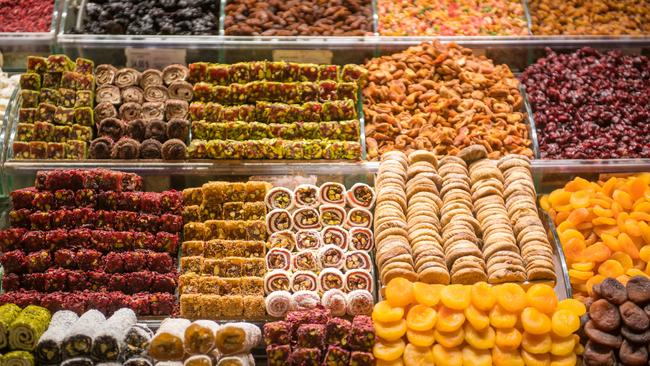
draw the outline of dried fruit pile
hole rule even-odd
[[[601,283],[594,286],[594,294],[589,300],[589,310],[586,323],[584,327],[584,333],[587,340],[583,356],[584,365],[594,365],[592,366],[617,364],[635,366],[648,364],[650,345],[650,279],[642,276],[634,276],[624,285],[615,279],[609,277]]]
[[[531,174],[530,162],[526,156],[510,155],[496,161],[487,159],[487,152],[481,145],[472,145],[460,151],[457,156],[445,156],[438,161],[431,151],[415,151],[407,156],[398,150],[383,154],[376,181],[378,199],[375,214],[376,260],[382,285],[388,283],[392,278],[401,277],[428,283],[447,284],[451,283],[468,284],[483,281],[492,283],[521,282],[528,280],[554,280],[553,251],[537,211],[535,190]]]
[[[351,322],[342,318],[330,317],[330,313],[327,309],[318,308],[310,310],[303,310],[288,312],[285,320],[264,324],[264,342],[269,366],[298,365],[344,365],[367,366],[375,365],[375,359],[371,352],[375,343],[375,333],[372,320],[369,316],[360,315],[353,318]]]
[[[650,58],[637,55],[624,55],[619,51],[599,52],[590,48],[584,48],[576,52],[568,54],[556,54],[550,50],[548,55],[527,68],[522,75],[522,81],[525,85],[533,113],[542,159],[605,159],[650,157]]]
[[[266,210],[263,200],[270,187],[270,183],[251,181],[245,183],[209,182],[198,188],[188,188],[183,191],[184,241],[182,245],[180,288],[180,296],[181,316],[193,319],[259,319],[265,317],[264,288],[264,278],[266,267],[264,258],[267,227],[264,221]]]
[[[367,77],[365,68],[355,65],[321,65],[263,61],[228,65],[201,63],[190,64],[190,80],[194,85],[194,98],[189,110],[192,123],[192,141],[188,150],[189,158],[206,159],[344,159],[355,160],[361,158],[360,127],[357,112],[358,90]]]
[[[575,296],[582,297],[593,294],[593,286],[608,277],[613,277],[624,283],[632,276],[641,275],[650,275],[650,174],[645,173],[624,178],[614,177],[596,182],[591,182],[578,177],[540,199],[540,206],[547,211],[555,223],[569,269],[569,274]]]
[[[489,36],[499,36],[528,35],[528,30],[521,0],[462,1],[456,0],[418,0],[414,1],[396,0],[378,0],[379,34],[387,36]]]
[[[13,154],[16,159],[85,159],[87,155],[87,144],[93,137],[94,118],[93,113],[95,82],[93,61],[79,58],[74,63],[65,55],[52,55],[47,58],[31,56],[27,60],[27,73],[21,75],[20,82],[22,103],[19,112],[19,117],[13,149]]]
[[[519,90],[519,83],[506,65],[494,65],[492,61],[482,56],[474,56],[470,49],[462,48],[455,44],[443,45],[436,41],[409,48],[405,51],[391,55],[372,59],[366,64],[369,74],[369,83],[363,90],[366,125],[366,142],[368,159],[375,160],[383,153],[392,150],[400,150],[408,153],[417,149],[432,150],[438,155],[455,155],[464,147],[474,144],[481,144],[488,150],[490,158],[497,158],[508,153],[532,156],[531,144],[524,114],[520,112],[523,100]]]
[[[460,365],[545,364],[574,366],[582,350],[579,337],[576,333],[580,327],[580,316],[586,312],[585,306],[577,300],[570,299],[558,301],[553,288],[547,285],[537,284],[524,291],[519,285],[511,283],[491,286],[483,282],[472,285],[431,285],[418,282],[412,283],[402,278],[396,278],[389,283],[386,289],[386,300],[376,304],[372,316],[377,339],[373,352],[375,357],[382,362],[411,365]]]
[[[46,32],[50,31],[52,20],[54,0],[0,0],[0,28],[0,32]]]
[[[590,1],[564,0],[529,0],[528,4],[531,17],[533,34],[538,35],[644,35],[650,34],[650,3],[642,0]]]
[[[0,298],[1,303],[36,304],[55,310],[67,308],[81,314],[90,307],[108,314],[121,307],[129,307],[141,315],[169,315],[174,309],[177,274],[173,259],[176,255],[182,222],[181,212],[182,198],[179,192],[171,191],[160,193],[140,192],[142,184],[141,178],[135,174],[96,169],[92,170],[57,170],[37,173],[35,186],[10,193],[13,209],[9,214],[11,228],[1,231],[0,238],[3,253],[0,259],[6,273],[3,277],[3,288],[6,292]]]

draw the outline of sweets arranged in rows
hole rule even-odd
[[[48,328],[52,317],[49,311],[42,307],[30,305],[22,308],[13,303],[8,303],[0,306],[0,349],[7,353],[0,355],[0,361],[3,365],[22,366],[33,366],[35,363],[34,351],[36,343],[41,336]]]
[[[182,223],[181,211],[182,197],[180,192],[170,191],[159,193],[141,192],[142,178],[134,174],[100,169],[86,170],[57,170],[37,173],[35,186],[10,193],[13,208],[8,215],[12,227],[0,232],[0,241],[3,253],[0,258],[4,268],[3,287],[5,293],[0,296],[0,301],[41,305],[53,310],[66,309],[81,313],[90,308],[109,314],[121,307],[131,308],[140,315],[170,315],[175,307],[175,296],[178,276],[175,263]]]
[[[264,276],[266,272],[264,257],[266,249],[267,228],[264,219],[266,212],[264,198],[270,188],[270,183],[255,181],[243,182],[209,182],[198,188],[188,188],[183,191],[184,238],[182,246],[180,289],[181,316],[192,319],[260,319],[266,316],[264,301]]]
[[[93,137],[94,118],[93,113],[95,83],[93,61],[79,58],[74,62],[64,55],[52,55],[47,58],[31,56],[27,60],[27,73],[21,75],[20,84],[21,90],[20,94],[22,102],[20,108],[15,140],[13,144],[13,156],[18,159],[85,159],[87,155],[87,145]]]
[[[586,311],[585,306],[575,299],[558,300],[552,287],[542,284],[534,284],[525,292],[518,284],[510,283],[491,286],[484,282],[468,285],[432,285],[419,282],[414,283],[402,278],[396,278],[389,283],[385,290],[386,300],[376,304],[372,315],[377,341],[373,350],[374,356],[383,362],[410,365],[503,365],[507,364],[530,365],[576,365],[578,355],[583,351],[577,331],[580,327],[580,318]]]
[[[372,353],[375,342],[375,333],[371,317],[362,315],[355,316],[352,321],[330,316],[330,311],[321,307],[306,311],[290,311],[283,320],[264,324],[264,341],[266,346],[267,364],[271,366],[292,365],[317,366],[322,365],[345,366],[371,366],[375,364],[375,359]]]
[[[469,284],[484,281],[493,283],[555,280],[552,248],[537,210],[535,190],[528,158],[520,155],[508,155],[497,161],[488,159],[486,149],[479,145],[472,145],[460,151],[458,156],[446,156],[438,160],[432,152],[415,151],[407,156],[396,150],[383,155],[376,181],[377,199],[374,226],[376,246],[376,260],[382,285],[388,284],[394,277],[429,283],[446,284],[450,283]]]
[[[578,177],[540,199],[540,206],[546,210],[555,223],[565,258],[569,267],[568,273],[575,298],[581,299],[593,294],[593,287],[608,277],[615,278],[624,283],[634,276],[640,275],[645,276],[650,275],[650,174],[645,173],[626,177],[613,177],[592,182]]]
[[[94,110],[97,126],[97,135],[90,147],[90,158],[97,159],[158,159],[175,160],[184,159],[186,154],[186,144],[189,140],[190,123],[187,119],[189,103],[192,99],[192,85],[187,82],[188,70],[185,66],[173,64],[161,70],[151,69],[141,72],[131,68],[116,69],[113,65],[98,65],[96,70],[97,84],[96,98],[98,103]]]

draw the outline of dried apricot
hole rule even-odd
[[[576,177],[565,185],[564,190],[568,192],[576,192],[582,190],[587,189],[591,186],[591,182],[585,179],[580,177]]]
[[[572,238],[576,238],[584,241],[585,240],[584,236],[581,232],[576,229],[567,229],[560,233],[558,233],[558,235],[561,241],[561,243],[565,243],[569,241],[568,240]]]
[[[409,342],[417,346],[422,347],[426,347],[430,346],[435,343],[434,330],[422,331],[415,331],[411,329],[407,329],[406,335]]]
[[[598,273],[606,277],[617,277],[624,274],[624,269],[622,265],[618,261],[612,260],[607,260],[601,264],[598,269]]]
[[[439,344],[437,344],[432,347],[432,351],[434,360],[434,364],[438,366],[463,366],[463,356],[462,351],[458,348],[446,348]]]
[[[527,307],[522,311],[521,316],[521,322],[523,327],[526,332],[533,334],[543,334],[547,333],[551,331],[551,319],[545,314],[533,307]]]
[[[565,299],[558,302],[557,310],[568,310],[573,314],[579,317],[586,313],[586,307],[583,303],[578,300],[572,299]]]
[[[429,347],[418,347],[409,343],[405,348],[403,356],[404,366],[429,366],[434,364],[433,356],[432,351]]]
[[[417,303],[428,306],[434,306],[438,304],[440,297],[440,292],[444,286],[439,284],[429,284],[421,282],[417,282],[413,284],[413,288],[415,299]]]
[[[464,329],[465,336],[464,338],[467,343],[473,347],[479,349],[489,349],[493,347],[495,343],[495,332],[492,327],[488,327],[482,330],[476,330],[469,324],[465,324]]]
[[[527,303],[526,293],[524,291],[519,285],[512,283],[505,283],[495,287],[495,294],[497,298],[497,302],[507,311],[518,313],[526,307]]]
[[[401,320],[404,316],[404,309],[400,307],[395,307],[391,305],[388,301],[381,301],[374,306],[372,314],[372,319],[375,321],[387,323],[390,322],[395,322]]]
[[[571,238],[563,244],[563,250],[566,258],[571,262],[578,261],[582,260],[582,254],[586,247],[585,241],[581,239],[577,238]]]
[[[650,243],[649,241],[648,245],[643,246],[640,250],[639,253],[640,259],[644,261],[645,262],[650,262]]]
[[[498,328],[512,328],[516,325],[518,318],[517,314],[506,311],[501,305],[497,304],[489,313],[490,323],[493,327]]]
[[[493,307],[496,302],[496,297],[492,287],[485,282],[478,282],[471,286],[471,300],[472,304],[476,309],[484,311],[490,311]]]
[[[589,206],[590,196],[590,192],[588,191],[579,191],[572,193],[570,199],[570,203],[572,207],[577,209],[580,208],[588,207]]]
[[[633,267],[633,261],[631,257],[626,253],[622,252],[616,252],[612,254],[611,259],[616,261],[620,263],[625,271]]]
[[[571,268],[580,271],[592,271],[595,266],[595,263],[591,262],[576,262],[571,264]]]
[[[459,310],[463,310],[468,307],[471,301],[471,287],[459,284],[451,284],[443,287],[440,293],[440,299],[443,305],[449,308]]]
[[[385,292],[387,301],[393,306],[398,307],[405,307],[410,304],[415,302],[415,298],[413,288],[413,283],[405,278],[397,277],[390,281],[386,287]]]
[[[572,283],[583,283],[591,278],[594,274],[592,271],[582,271],[574,269],[570,269],[568,272],[570,279]]]
[[[464,314],[466,319],[475,329],[480,330],[485,328],[490,325],[490,321],[489,316],[485,313],[477,309],[472,305],[471,305],[464,310]]]
[[[551,361],[551,355],[547,353],[539,354],[534,354],[522,349],[521,352],[522,359],[523,359],[526,366],[549,366]]]
[[[557,225],[556,229],[558,233],[561,233],[568,229],[575,229],[575,225],[571,222],[569,221],[565,221],[558,225]]]
[[[641,232],[642,237],[645,243],[646,244],[650,245],[650,225],[649,225],[645,222],[641,221],[640,223],[639,221],[639,228]],[[643,259],[647,262],[649,260]]]
[[[465,317],[462,311],[451,309],[444,306],[441,306],[438,311],[438,319],[435,326],[436,330],[443,332],[452,332],[457,330],[461,328],[465,320]]]
[[[482,350],[476,349],[470,346],[466,346],[462,348],[463,362],[463,366],[492,366],[492,361],[491,352],[487,350]]]
[[[631,259],[639,259],[639,251],[636,245],[632,239],[628,234],[624,233],[620,233],[618,236],[618,240],[621,250],[622,251],[630,255]]]
[[[601,225],[616,225],[617,223],[618,222],[614,219],[610,217],[597,217],[591,221],[592,225],[596,226]]]
[[[552,355],[551,358],[551,366],[575,366],[577,363],[577,358],[575,354],[576,353],[571,352],[571,353],[561,356]]]
[[[445,347],[449,348],[456,347],[462,344],[465,340],[463,327],[451,332],[441,332],[437,330],[434,331],[434,335],[436,343],[440,344]]]
[[[566,222],[570,222],[574,225],[578,225],[585,221],[589,216],[590,214],[589,210],[586,208],[580,208],[573,210],[569,215]]]
[[[413,330],[420,331],[424,331],[432,329],[435,325],[437,318],[437,312],[433,308],[423,305],[418,304],[411,307],[408,312],[406,319],[406,323],[408,328]]]
[[[606,208],[610,206],[611,205],[607,204],[606,205],[607,207],[599,203],[599,204],[594,205],[592,209],[594,214],[599,217],[602,218],[612,218],[614,215],[611,209]],[[592,202],[593,204],[593,199]]]
[[[514,349],[519,347],[521,343],[522,339],[522,334],[515,328],[497,328],[495,336],[495,344],[503,349]]]
[[[528,305],[533,307],[542,312],[547,314],[551,313],[557,308],[558,300],[554,290],[551,286],[544,284],[534,284],[528,289],[526,293]]]
[[[612,197],[615,201],[616,202],[620,204],[623,209],[627,210],[631,210],[633,206],[633,200],[629,193],[626,192],[621,190],[615,190],[612,195]]]
[[[387,361],[379,359],[376,360],[376,366],[404,366],[404,362],[403,362],[402,358],[398,358],[398,359],[390,361]]]
[[[388,341],[394,341],[401,338],[405,334],[407,329],[407,325],[406,320],[402,319],[400,321],[387,323],[378,322],[374,322],[375,333],[379,337]]]
[[[599,284],[604,281],[606,277],[599,274],[597,274],[590,278],[586,283],[587,291],[590,296],[593,295],[593,286]]]
[[[606,245],[600,242],[592,245],[586,248],[581,254],[581,258],[586,261],[601,262],[607,260],[611,256],[611,252],[610,248]]]
[[[403,340],[399,339],[395,341],[389,341],[382,339],[377,339],[373,348],[373,355],[379,360],[389,361],[393,361],[400,358],[404,352],[405,348],[405,344]]]
[[[495,366],[525,366],[524,361],[518,350],[514,349],[502,349],[498,347],[494,347],[491,351],[492,351],[492,360]]]
[[[523,349],[531,353],[535,354],[546,353],[550,352],[552,342],[549,334],[536,335],[524,332],[522,337],[522,341],[521,345]]]
[[[550,205],[554,207],[556,206],[565,205],[569,203],[572,195],[571,193],[564,190],[564,189],[560,188],[553,191],[548,195],[548,201]]]
[[[572,353],[575,347],[575,338],[571,335],[564,337],[557,336],[553,334],[551,336],[552,343],[550,353],[557,356],[564,356]]]
[[[561,309],[556,311],[553,315],[551,320],[553,333],[561,337],[567,337],[576,332],[580,327],[580,320],[578,316],[570,310],[565,309]]]

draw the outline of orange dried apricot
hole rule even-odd
[[[405,348],[403,356],[404,366],[429,366],[434,364],[433,356],[431,348],[427,347],[418,347],[409,343]]]
[[[526,332],[533,334],[543,334],[547,333],[551,331],[551,319],[545,314],[533,307],[527,307],[522,311],[521,316],[521,322],[523,327]]]
[[[571,192],[568,192],[563,189],[560,188],[553,191],[548,195],[548,201],[550,205],[554,207],[556,206],[565,205],[569,203],[572,195]]]
[[[465,320],[465,317],[462,311],[452,309],[442,306],[438,310],[438,319],[435,326],[436,330],[443,332],[452,332],[457,330],[461,328]]]
[[[572,193],[570,199],[570,204],[572,207],[577,209],[580,208],[588,207],[589,205],[590,197],[591,193],[588,191],[578,191]]]
[[[495,336],[495,344],[503,349],[514,349],[519,347],[522,339],[522,335],[517,328],[497,328]]]
[[[550,334],[535,335],[527,332],[523,332],[522,341],[521,345],[523,349],[531,353],[537,354],[550,352],[552,342],[551,341]]]
[[[580,320],[578,316],[571,311],[565,309],[561,309],[556,311],[553,315],[551,320],[553,333],[561,337],[567,337],[576,332],[580,327]]]
[[[639,228],[641,232],[641,235],[645,243],[645,244],[650,245],[650,225],[649,225],[645,222],[641,221],[640,223],[639,221]]]
[[[401,338],[405,334],[407,329],[407,325],[406,320],[402,319],[396,322],[385,323],[379,322],[375,322],[373,323],[375,330],[376,335],[381,338],[388,341],[394,341]]]
[[[420,331],[424,331],[432,329],[435,325],[437,318],[437,312],[433,308],[423,305],[418,304],[411,307],[408,312],[406,319],[406,323],[408,328],[413,330]]]
[[[598,273],[606,277],[617,277],[624,274],[624,269],[622,265],[618,261],[612,260],[607,260],[601,264],[598,269]]]
[[[466,346],[462,348],[463,362],[463,366],[492,366],[492,361],[491,352],[487,350],[482,350],[476,349],[470,346]]]
[[[632,199],[632,200],[636,200],[644,196],[645,191],[648,186],[644,179],[640,177],[635,177],[637,178],[632,178],[628,179],[629,193]]]
[[[615,201],[621,205],[623,209],[627,210],[631,210],[633,206],[633,200],[629,193],[626,192],[621,190],[615,190],[612,195],[612,197]]]
[[[507,311],[518,313],[526,307],[527,303],[526,293],[524,291],[520,286],[514,283],[505,283],[495,287],[495,294],[497,298],[497,302]]]
[[[629,277],[639,276],[650,277],[650,275],[636,268],[631,268],[626,271],[626,275]]]
[[[639,251],[636,245],[632,239],[628,234],[624,233],[620,233],[618,236],[618,240],[621,250],[622,251],[630,255],[631,258],[635,259],[639,259]]]
[[[583,271],[592,271],[595,266],[595,263],[591,262],[576,262],[571,264],[571,268],[576,270]]]
[[[528,289],[526,293],[528,305],[531,306],[544,313],[551,313],[557,308],[558,300],[554,290],[551,286],[544,284],[534,284]]]
[[[567,310],[573,314],[579,317],[586,313],[586,306],[581,302],[577,300],[573,299],[565,299],[558,302],[557,310]]]
[[[471,302],[474,307],[479,310],[484,311],[490,311],[493,307],[496,302],[496,297],[492,287],[485,282],[478,282],[471,286]]]
[[[586,283],[587,291],[590,296],[593,295],[593,286],[602,282],[606,277],[599,274],[597,274],[590,278]]]
[[[440,300],[444,306],[453,309],[459,310],[463,310],[468,307],[471,301],[471,287],[459,284],[451,284],[443,287],[440,293]]]
[[[611,251],[615,252],[620,250],[620,245],[616,236],[612,235],[608,233],[604,233],[600,235],[600,236],[603,241],[603,242]]]
[[[551,207],[551,203],[550,205],[548,198],[548,195],[545,195],[541,197],[539,201],[540,206],[544,211],[548,211]]]
[[[390,281],[386,287],[385,292],[387,301],[393,306],[398,307],[405,307],[410,304],[415,302],[413,287],[413,283],[405,278],[397,277]]]
[[[572,283],[583,283],[589,279],[594,275],[593,271],[582,271],[574,269],[570,269],[568,272],[570,279]]]
[[[621,275],[617,277],[616,276],[616,280],[620,282],[622,285],[626,286],[628,281],[629,281],[630,277],[624,274],[625,275]]]
[[[568,261],[573,262],[577,261],[582,260],[582,254],[586,247],[585,241],[578,238],[570,238],[563,246],[563,251]]]
[[[551,355],[551,366],[575,366],[577,363],[577,359],[576,354],[572,352],[566,355],[562,356]]]
[[[617,226],[601,226],[593,228],[593,232],[597,235],[601,236],[604,234],[608,234],[617,237],[620,232],[620,231]]]
[[[434,331],[434,335],[436,343],[440,344],[445,347],[450,348],[456,347],[462,344],[465,340],[464,331],[462,327],[452,332],[441,332],[437,330]]]
[[[525,366],[524,361],[518,350],[514,349],[502,349],[498,347],[494,347],[491,351],[492,351],[492,360],[495,366]]]
[[[464,338],[467,343],[473,347],[479,349],[489,349],[494,347],[495,341],[495,332],[493,328],[489,327],[485,328],[482,330],[476,330],[467,322],[464,327]]]
[[[586,261],[590,261],[599,262],[603,261],[607,259],[611,256],[611,252],[610,248],[606,245],[600,242],[592,245],[588,247],[581,253],[581,257]]]
[[[377,339],[373,348],[373,355],[379,360],[389,361],[393,361],[400,358],[404,352],[405,348],[405,344],[403,340],[399,339],[395,341],[389,341],[382,339]]]
[[[463,356],[462,351],[458,348],[447,348],[439,344],[437,344],[432,347],[432,351],[434,360],[434,364],[438,366],[463,366]]]
[[[497,304],[489,313],[490,323],[493,327],[498,328],[512,328],[516,325],[518,318],[517,314],[506,311],[501,305]]]
[[[372,314],[372,319],[375,321],[382,322],[386,323],[399,321],[403,318],[404,314],[404,309],[400,307],[395,307],[391,305],[388,301],[381,301],[374,306]]]
[[[565,337],[560,337],[553,334],[551,336],[552,343],[550,353],[557,356],[564,356],[572,353],[575,347],[575,339],[572,335]]]
[[[490,325],[490,321],[489,316],[485,313],[477,309],[472,305],[471,305],[464,310],[464,314],[466,319],[475,329],[480,330],[485,328]]]
[[[428,306],[434,306],[438,304],[440,297],[440,292],[444,286],[439,284],[429,284],[421,282],[417,282],[413,284],[413,288],[415,299],[417,303]]]
[[[624,221],[624,229],[626,233],[633,237],[641,237],[641,232],[637,221],[638,220],[633,218],[634,213],[630,214],[629,218]],[[644,215],[635,215],[637,217],[642,216]]]
[[[626,253],[622,252],[616,252],[612,254],[611,259],[616,261],[620,263],[625,271],[633,267],[633,261],[631,257]]]
[[[592,209],[594,214],[598,217],[601,218],[611,218],[614,216],[613,212],[609,209],[605,207],[600,204],[596,204]]]
[[[618,178],[614,177],[612,177],[602,184],[602,192],[607,195],[611,196],[613,191],[619,182]]]
[[[563,222],[558,225],[557,225],[556,229],[558,233],[561,233],[568,229],[575,229],[575,225],[572,222],[568,221],[563,221]]]
[[[578,225],[585,221],[589,216],[590,214],[589,210],[586,208],[580,208],[573,210],[569,215],[566,222],[570,222],[574,225]]]
[[[522,359],[523,359],[526,366],[549,366],[551,361],[551,355],[547,353],[540,354],[536,354],[528,352],[522,349],[521,352]]]
[[[569,239],[574,238],[576,238],[584,241],[585,240],[584,236],[581,232],[576,229],[567,229],[560,233],[558,233],[558,235],[561,241],[561,243],[566,243]]]
[[[593,226],[604,225],[616,225],[617,223],[618,222],[614,219],[609,217],[598,217],[594,219],[591,222]]]
[[[409,342],[417,346],[422,347],[427,347],[432,345],[435,341],[434,330],[422,331],[415,331],[411,329],[407,329],[406,335]]]
[[[398,359],[390,361],[387,361],[379,359],[376,360],[376,366],[404,366],[404,362],[403,362],[402,358],[398,358]]]
[[[640,249],[639,254],[640,259],[644,261],[645,262],[650,262],[650,244],[644,246]]]
[[[564,190],[570,192],[574,192],[582,190],[587,189],[591,186],[591,182],[585,179],[580,177],[576,177],[565,185]]]

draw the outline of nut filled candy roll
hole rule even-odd
[[[298,291],[293,294],[291,300],[291,310],[304,310],[315,309],[320,303],[320,297],[316,291],[312,291],[302,290],[303,291]]]
[[[318,284],[320,292],[325,292],[332,289],[337,289],[344,290],[345,286],[344,276],[340,269],[333,268],[324,268],[320,273],[318,277]]]
[[[268,295],[276,291],[286,291],[290,289],[291,281],[289,272],[285,270],[273,270],[266,273],[264,278],[264,282],[265,292]]]
[[[35,364],[34,356],[30,352],[24,351],[13,351],[4,355],[3,360],[3,365],[14,366],[34,366]]]
[[[357,183],[348,190],[346,194],[346,201],[350,206],[355,207],[369,209],[373,207],[375,200],[375,193],[373,189],[368,185],[363,183]]]
[[[319,249],[317,254],[321,268],[335,268],[340,270],[344,267],[345,261],[345,255],[344,251],[340,248],[334,245],[326,245]]]
[[[343,317],[346,313],[347,300],[345,294],[342,290],[338,289],[331,289],[324,292],[321,299],[321,305],[325,308],[329,310],[332,316],[339,317]]]
[[[374,301],[372,294],[366,290],[355,290],[348,293],[347,298],[347,311],[348,315],[354,316],[359,315],[370,315],[373,309]]]
[[[269,236],[267,244],[267,248],[283,248],[292,251],[296,246],[296,240],[295,235],[292,231],[288,230],[283,230],[274,233]]]
[[[12,322],[17,318],[21,311],[20,307],[14,304],[8,303],[0,306],[0,348],[3,349],[8,345],[8,341],[7,336],[9,328]],[[8,263],[3,263],[6,273],[10,272],[9,268]],[[17,259],[16,262],[20,262]]]
[[[293,253],[292,260],[292,269],[295,270],[314,271],[318,271],[321,267],[317,251],[311,250],[304,250],[304,251]]]
[[[266,223],[268,228],[269,234],[272,234],[284,230],[291,230],[293,227],[293,222],[291,214],[287,210],[281,209],[274,209],[267,214],[266,219]]]
[[[356,250],[369,251],[373,249],[374,245],[374,240],[372,231],[368,228],[354,227],[349,230],[350,237],[349,246],[349,250]]]
[[[148,348],[150,342],[154,334],[146,324],[134,324],[125,335],[125,346],[122,350],[121,359],[125,360],[140,356],[145,354]]]
[[[291,209],[294,203],[294,196],[293,191],[287,188],[283,187],[274,187],[268,191],[264,199],[264,201],[269,209],[269,210],[278,209]]]
[[[348,212],[345,224],[346,227],[359,227],[368,228],[372,225],[373,219],[373,215],[369,210],[361,208],[353,208]]]
[[[49,311],[41,306],[29,305],[23,309],[9,327],[8,332],[8,340],[9,348],[15,350],[32,351],[41,336],[47,329],[51,319],[51,315]]]
[[[292,262],[291,263],[292,253],[288,249],[282,248],[272,248],[267,251],[266,257],[266,265],[268,270],[283,270],[287,271],[291,270]]]
[[[66,310],[62,310],[55,313],[52,318],[48,329],[40,338],[35,350],[36,358],[40,364],[57,364],[61,362],[62,358],[62,343],[67,333],[79,317],[74,312]]]
[[[290,290],[294,292],[301,291],[301,290],[316,291],[318,288],[318,277],[314,272],[310,271],[296,271],[291,277]]]
[[[374,284],[372,276],[368,270],[360,269],[346,271],[344,279],[345,287],[346,291],[362,290],[366,290],[372,292],[374,288]]]
[[[135,326],[137,319],[136,314],[130,308],[123,308],[118,310],[109,318],[102,325],[98,331],[94,334],[92,348],[92,356],[95,360],[102,361],[117,361],[121,352],[125,347],[125,338],[127,333],[134,324]]]
[[[163,361],[182,360],[185,353],[184,344],[184,334],[186,329],[190,326],[191,322],[186,319],[167,318],[162,323],[156,334],[151,341],[149,351],[149,355],[153,357],[154,359]]]
[[[262,337],[260,328],[253,324],[247,323],[230,323],[222,327],[217,331],[215,344],[217,349],[224,355],[230,355],[238,353],[248,353],[261,342]]]
[[[185,361],[184,360],[183,366],[212,366],[213,364],[212,360],[209,356],[205,355],[196,355],[188,357]]]
[[[321,204],[319,193],[319,189],[317,186],[309,184],[300,184],[294,191],[294,202],[297,207],[317,207]]]
[[[358,269],[368,271],[372,270],[372,261],[367,251],[360,251],[355,251],[346,252],[345,259],[344,269],[347,271]]]
[[[341,227],[337,226],[329,226],[322,229],[321,234],[322,241],[324,245],[330,244],[335,245],[339,247],[345,251],[348,250],[349,242],[349,232],[345,229]]]
[[[215,341],[215,336],[220,326],[216,322],[209,320],[197,320],[192,323],[185,331],[184,337],[185,349],[188,354],[193,355],[207,354],[214,347]]]
[[[228,356],[221,358],[217,364],[217,366],[255,366],[255,361],[251,353],[238,355]]]
[[[323,227],[331,226],[340,226],[344,224],[347,214],[345,208],[341,206],[330,204],[324,204],[319,207],[320,220]]]
[[[344,185],[339,183],[333,182],[328,182],[322,184],[319,189],[319,196],[320,200],[324,203],[339,205],[344,205],[346,197],[346,189]]]
[[[276,291],[266,295],[265,302],[266,311],[271,317],[280,318],[284,317],[290,309],[291,305],[291,299],[292,295],[287,291]]]
[[[90,356],[92,348],[92,341],[95,334],[106,320],[105,316],[99,311],[92,309],[83,314],[72,326],[64,339],[62,345],[63,349],[62,356],[65,359],[77,357],[83,357]]]
[[[296,233],[296,248],[298,251],[307,250],[314,250],[318,249],[323,245],[320,233],[316,230],[301,230]]]
[[[292,216],[293,227],[299,230],[306,229],[320,229],[322,226],[320,221],[320,217],[318,211],[314,208],[305,207],[297,209]]]

